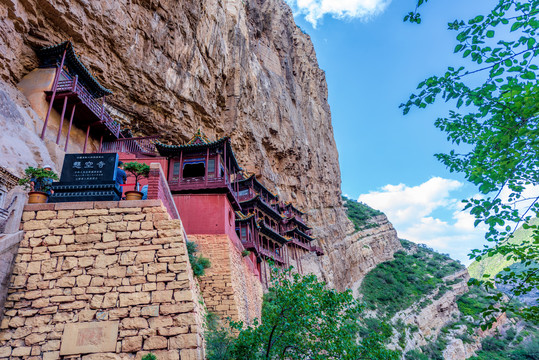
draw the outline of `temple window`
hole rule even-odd
[[[204,177],[205,175],[205,161],[203,160],[196,159],[192,160],[187,160],[184,162],[183,171],[183,178],[187,178]]]
[[[247,237],[247,229],[244,227],[242,227],[241,230],[241,238],[244,239]]]
[[[173,166],[173,168],[172,179],[177,181],[179,179],[180,167],[180,162],[175,162]]]
[[[210,177],[214,177],[215,175],[215,159],[209,159],[208,164],[208,174]]]

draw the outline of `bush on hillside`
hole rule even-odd
[[[402,250],[394,253],[394,260],[380,264],[365,277],[359,291],[363,294],[363,299],[371,309],[376,307],[389,317],[397,312],[405,309],[419,302],[425,296],[432,293],[440,287],[442,294],[446,289],[442,278],[464,268],[461,264],[445,256],[425,247],[416,247],[409,244],[409,242],[403,241],[403,245],[408,248],[415,247],[416,251],[412,256]],[[429,302],[422,302],[423,307]]]
[[[354,225],[356,232],[363,229],[377,226],[377,224],[369,223],[368,220],[376,216],[383,215],[381,211],[374,209],[363,203],[352,200],[343,196],[344,205],[346,209],[348,218],[351,220]]]

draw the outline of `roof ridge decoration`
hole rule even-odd
[[[79,79],[94,96],[98,98],[107,95],[112,94],[112,91],[102,86],[97,79],[88,68],[84,65],[75,51],[72,43],[69,39],[61,43],[38,49],[36,53],[42,65],[48,66],[53,65],[57,66],[57,59],[63,56],[64,51],[66,51],[66,65],[69,71],[79,74]]]
[[[203,132],[200,127],[197,131],[186,145],[191,145],[208,144],[212,142],[209,139]]]

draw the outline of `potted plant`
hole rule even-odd
[[[139,191],[139,179],[143,177],[148,177],[150,170],[149,165],[143,163],[135,162],[124,163],[124,170],[132,174],[135,178],[135,187],[134,191],[125,191],[126,200],[141,200],[143,196],[143,193]]]
[[[53,180],[59,180],[58,175],[51,170],[49,166],[42,168],[29,167],[25,169],[25,176],[19,180],[18,184],[22,186],[27,190],[29,190],[29,196],[28,203],[45,203],[48,201],[48,197],[52,194],[52,186]]]

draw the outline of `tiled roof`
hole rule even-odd
[[[105,95],[112,94],[112,91],[102,86],[96,78],[92,74],[89,69],[85,67],[78,56],[75,52],[72,44],[69,40],[62,43],[39,49],[36,52],[42,66],[58,66],[65,50],[66,52],[66,58],[64,64],[67,67],[70,74],[79,76],[79,80],[91,94],[97,98],[99,98]]]

